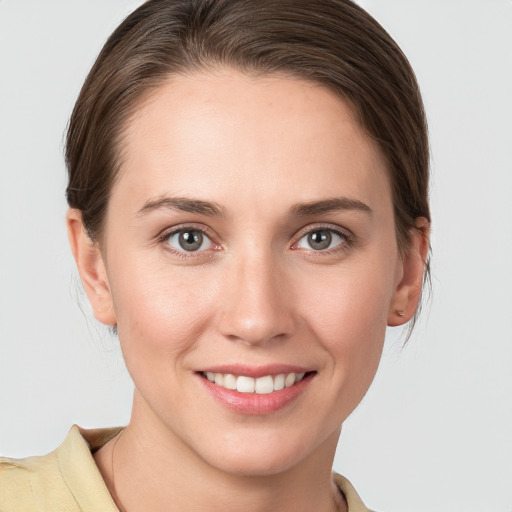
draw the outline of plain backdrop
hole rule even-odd
[[[379,373],[364,401],[345,424],[334,467],[352,481],[369,507],[384,512],[512,512],[512,2],[506,0],[368,0],[360,2],[378,19],[404,49],[416,71],[424,95],[431,132],[433,182],[431,192],[433,215],[433,297],[405,350],[398,330],[390,331]],[[133,385],[126,373],[115,338],[90,317],[69,251],[64,227],[66,174],[63,162],[63,134],[77,93],[105,38],[139,2],[116,0],[0,0],[0,454],[18,457],[46,453],[61,443],[73,422],[89,428],[125,424],[129,418]]]

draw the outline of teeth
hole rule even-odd
[[[255,381],[255,393],[260,394],[268,394],[274,391],[274,387],[273,378],[270,376],[264,376],[266,377],[257,378]]]
[[[283,374],[279,374],[281,375],[277,375],[274,379],[274,389],[275,391],[283,389],[285,386],[285,375]]]
[[[294,373],[293,373],[286,375],[285,382],[285,387],[289,387],[293,385],[295,382],[295,377],[296,377]]]
[[[237,391],[244,393],[253,393],[255,390],[255,379],[250,377],[243,376],[239,376],[237,379]]]
[[[205,377],[212,383],[230,390],[236,390],[242,393],[246,393],[267,394],[281,390],[286,387],[289,387],[303,379],[305,373],[297,373],[281,374],[274,376],[269,375],[258,378],[254,378],[246,376],[237,376],[230,374],[215,373],[211,372],[206,372]]]
[[[230,374],[226,374],[224,377],[223,387],[224,387],[231,390],[236,390],[237,388],[237,379],[234,375]]]

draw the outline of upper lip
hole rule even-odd
[[[211,372],[213,373],[232,374],[236,376],[246,376],[256,378],[271,375],[273,376],[281,374],[300,373],[305,373],[313,371],[311,368],[285,364],[274,364],[259,366],[255,366],[236,364],[228,364],[226,365],[218,365],[201,368],[198,372],[201,373]]]

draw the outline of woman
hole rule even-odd
[[[422,103],[412,70],[394,42],[368,14],[348,0],[297,1],[241,0],[150,0],[128,17],[108,40],[84,85],[71,118],[65,154],[69,172],[67,226],[73,253],[95,317],[118,333],[126,364],[135,384],[132,418],[126,428],[86,432],[74,427],[62,446],[50,455],[21,461],[3,460],[0,467],[0,511],[10,510],[203,510],[367,510],[348,481],[330,472],[341,426],[366,393],[378,367],[386,325],[401,325],[414,318],[421,292],[428,251],[428,144]]]

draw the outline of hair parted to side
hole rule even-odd
[[[418,216],[431,220],[428,201],[429,147],[426,120],[419,88],[410,64],[394,40],[369,14],[350,0],[149,0],[127,17],[108,39],[85,81],[72,114],[67,134],[66,159],[69,176],[67,199],[70,207],[80,209],[85,228],[92,240],[100,242],[111,190],[122,165],[123,132],[130,117],[145,98],[172,75],[227,66],[252,75],[283,74],[323,85],[334,91],[351,104],[363,128],[379,145],[387,161],[393,197],[397,242],[402,254],[406,251]],[[425,279],[429,279],[429,266],[427,261]]]

